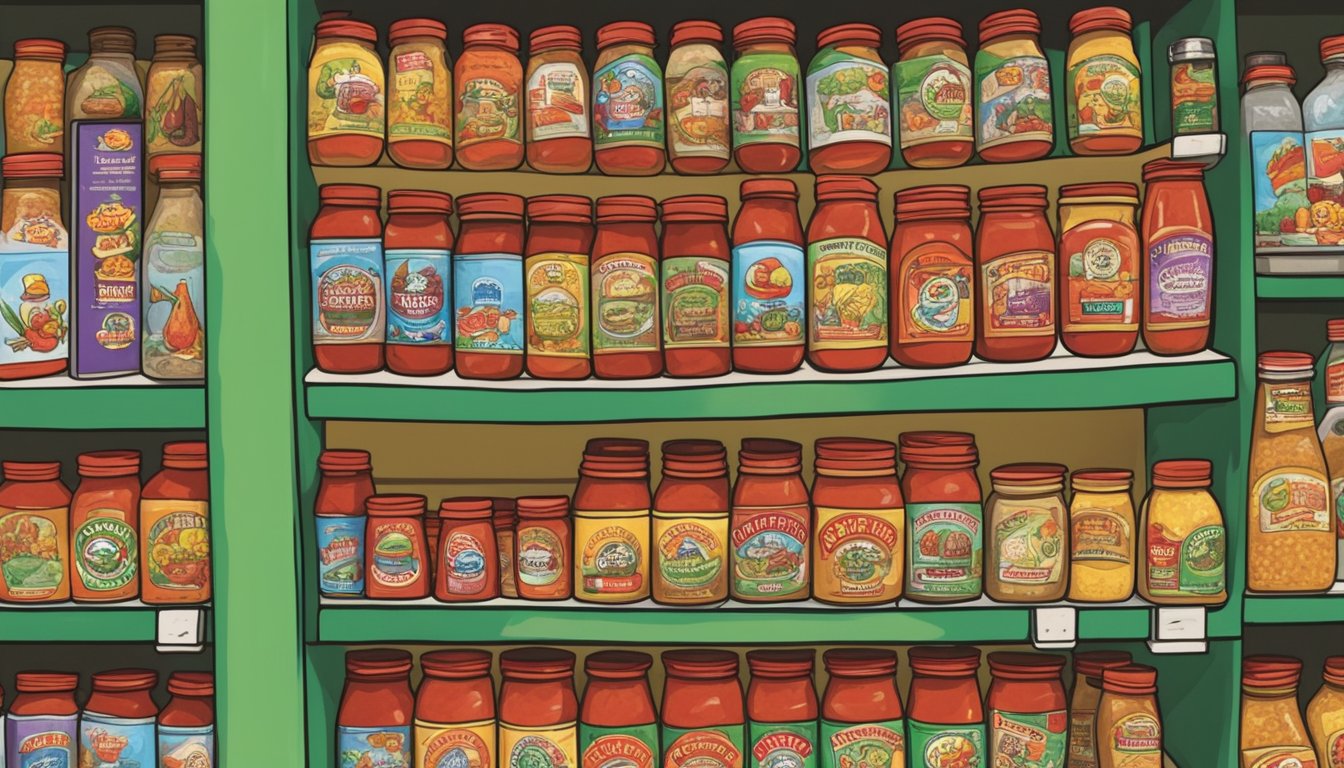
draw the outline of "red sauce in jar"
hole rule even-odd
[[[405,494],[379,494],[368,498],[366,504],[368,516],[366,539],[365,571],[368,575],[367,596],[372,599],[420,599],[430,595],[432,575],[427,553],[428,547],[423,525],[426,508],[425,496]]]
[[[869,648],[830,649],[822,655],[829,678],[822,698],[819,749],[831,759],[822,758],[821,763],[828,766],[857,766],[874,749],[886,754],[887,760],[877,760],[879,765],[908,766],[902,703],[896,686],[897,656],[895,651]]]
[[[372,476],[369,452],[361,450],[325,450],[319,455],[318,464],[321,474],[314,504],[320,565],[319,586],[322,597],[361,597],[364,590],[364,554],[367,499],[376,493]]]
[[[505,380],[518,377],[523,372],[523,337],[526,299],[523,276],[524,198],[506,193],[479,193],[458,197],[458,207],[461,224],[456,251],[453,255],[453,279],[458,376],[467,379]]]
[[[584,666],[588,679],[582,702],[579,729],[579,750],[583,768],[601,768],[605,766],[622,765],[628,768],[653,768],[657,762],[658,740],[658,724],[647,673],[653,661],[647,653],[606,650],[591,654],[585,660]]]
[[[211,598],[208,450],[204,441],[183,441],[164,444],[160,471],[151,477],[142,488],[140,505],[141,601],[150,604],[204,603]],[[165,563],[151,554],[163,546],[171,552]]]
[[[420,658],[420,665],[424,675],[415,697],[414,724],[415,766],[439,766],[457,760],[484,768],[496,764],[497,755],[495,694],[491,674],[492,657],[488,651],[469,649],[451,649],[425,653]]]
[[[663,750],[662,768],[692,768],[711,764],[723,768],[744,768],[743,752],[746,736],[744,700],[738,674],[738,655],[732,652],[714,649],[664,651],[662,656],[666,677],[661,705],[661,742]]]
[[[450,168],[453,160],[451,125],[452,94],[448,93],[448,85],[434,82],[434,78],[447,75],[451,81],[446,51],[447,29],[443,22],[428,18],[408,18],[393,22],[388,29],[388,46],[393,49],[388,62],[388,110],[393,116],[388,125],[387,155],[394,163],[405,168],[438,170]],[[425,99],[416,110],[402,109],[400,117],[407,125],[399,125],[397,110],[391,109],[392,100],[405,97],[412,87],[399,86],[397,79],[407,77],[413,85],[416,99]],[[394,49],[403,44],[416,46],[399,52]],[[424,116],[413,122],[409,118],[417,112]],[[429,78],[421,79],[426,71]],[[401,74],[403,67],[409,74]]]
[[[1214,262],[1215,248],[1211,213],[1205,191],[1202,164],[1161,159],[1145,164],[1143,174],[1146,190],[1142,215],[1142,230],[1145,252],[1144,312],[1142,330],[1144,343],[1148,350],[1159,355],[1191,354],[1207,348],[1209,341],[1209,325],[1213,310],[1215,285]]]
[[[815,764],[818,739],[818,701],[812,678],[815,651],[811,649],[753,650],[746,653],[751,675],[747,695],[748,733],[746,744],[754,765],[761,766],[790,762],[799,765]]]
[[[513,498],[492,498],[493,516],[493,523],[499,558],[500,586],[501,596],[507,598],[519,598],[516,576],[515,547],[516,502]]]
[[[368,166],[378,162],[383,150],[386,126],[382,114],[375,118],[364,118],[372,109],[383,109],[383,77],[382,66],[374,49],[378,39],[377,31],[371,24],[347,18],[325,18],[317,23],[309,80],[308,153],[310,164],[317,166]],[[318,61],[330,61],[333,57],[354,58],[354,62],[374,64],[376,72],[365,72],[365,83],[356,82],[351,87],[324,92],[311,66]]]
[[[732,362],[735,370],[751,373],[788,373],[799,367],[804,357],[807,321],[806,288],[806,260],[803,244],[803,231],[797,208],[798,190],[790,179],[748,179],[740,187],[741,206],[733,223],[732,238],[733,327]]]
[[[455,75],[455,144],[458,163],[467,170],[511,170],[520,166],[524,158],[522,101],[523,95],[523,72],[519,56],[520,42],[517,30],[503,24],[488,23],[471,25],[463,33],[464,48],[458,60]]]
[[[673,171],[685,175],[717,174],[728,164],[731,141],[731,124],[728,112],[730,84],[729,72],[720,49],[724,34],[718,23],[705,20],[685,20],[673,25],[670,40],[671,50],[666,68],[666,116],[668,153]]]
[[[1054,132],[1049,64],[1039,43],[1041,25],[1038,15],[1029,9],[1020,8],[988,14],[979,23],[979,47],[974,64],[976,137],[979,156],[986,162],[1021,162],[1045,157],[1051,152],[1054,142]],[[986,81],[1008,86],[988,93],[983,86]],[[1011,121],[990,120],[990,115],[1014,115]]]
[[[877,206],[878,186],[870,180],[859,176],[834,175],[818,177],[816,184],[817,206],[808,225],[808,275],[810,284],[808,361],[815,367],[829,372],[858,372],[879,368],[888,358],[888,240]]]
[[[158,744],[160,765],[166,768],[172,767],[215,766],[215,740],[214,675],[208,672],[172,672],[166,686],[171,698],[158,717]]]
[[[654,496],[651,548],[654,552],[652,594],[657,603],[678,605],[705,605],[725,600],[728,595],[728,568],[729,486],[726,448],[720,442],[712,440],[675,440],[662,444],[663,476]],[[688,557],[687,546],[694,550]]]
[[[1072,40],[1067,55],[1066,110],[1071,148],[1077,155],[1112,155],[1133,153],[1141,147],[1143,130],[1140,91],[1142,78],[1137,57],[1130,41],[1133,24],[1129,12],[1116,6],[1099,6],[1078,11],[1070,17],[1068,25]],[[1116,90],[1124,94],[1122,106],[1110,101],[1117,96]],[[1084,47],[1095,52],[1085,57]]]
[[[527,120],[526,153],[529,166],[544,173],[583,173],[591,167],[593,154],[589,108],[589,78],[582,56],[582,37],[579,28],[568,25],[539,27],[530,33],[527,90]]]
[[[17,693],[10,706],[8,714],[10,719],[6,725],[7,746],[5,751],[11,764],[18,765],[19,756],[39,751],[55,759],[55,765],[78,766],[79,727],[78,720],[80,709],[75,700],[75,693],[80,677],[73,673],[49,672],[18,672],[15,677]]]
[[[979,192],[981,218],[976,229],[977,299],[976,356],[991,362],[1026,362],[1049,357],[1056,345],[1056,307],[1055,240],[1045,216],[1048,189],[1037,184],[982,188]]]
[[[70,515],[71,493],[60,479],[61,465],[56,461],[29,462],[6,461],[0,464],[5,480],[0,486],[0,536],[6,543],[0,550],[0,567],[10,568],[10,562],[20,557],[40,559],[44,567],[41,574],[33,574],[23,581],[0,579],[0,602],[31,603],[61,602],[70,599]]]
[[[891,297],[895,324],[890,343],[891,356],[904,367],[933,368],[960,365],[970,360],[975,339],[974,304],[975,270],[973,266],[969,187],[941,185],[911,188],[895,193],[895,221],[890,252],[897,261],[891,277]]]
[[[1020,759],[1023,755],[1035,765],[1064,765],[1067,753],[1068,731],[1068,703],[1061,676],[1065,661],[1063,657],[1033,653],[995,652],[987,655],[993,678],[985,701],[988,709],[988,761],[995,765],[1004,760]]]
[[[411,740],[412,720],[415,704],[409,681],[412,660],[410,652],[392,649],[350,650],[345,655],[346,675],[336,720],[336,755],[355,754],[352,763],[374,765],[378,761],[405,766],[412,765],[413,744]]]
[[[500,666],[503,680],[499,702],[499,751],[502,762],[507,760],[509,765],[521,765],[530,761],[521,758],[544,753],[552,766],[578,766],[577,731],[578,705],[573,680],[575,655],[565,650],[534,647],[508,650],[500,653]]]
[[[803,82],[795,48],[796,28],[790,19],[778,17],[761,17],[742,22],[733,28],[732,37],[737,56],[731,67],[731,111],[733,126],[733,154],[738,167],[745,173],[786,173],[797,168],[801,159],[801,106],[803,98]]]
[[[731,330],[730,265],[730,248],[727,229],[727,200],[712,195],[686,195],[665,199],[661,205],[663,226],[661,242],[661,303],[666,370],[667,375],[677,377],[706,377],[727,374],[731,368],[730,335]]]
[[[570,598],[572,591],[571,570],[571,529],[569,519],[569,498],[564,496],[539,496],[517,498],[517,530],[515,538],[515,574],[518,597],[533,600],[562,600]]]
[[[973,434],[951,432],[909,432],[900,435],[900,458],[907,466],[902,482],[908,520],[907,537],[909,544],[906,597],[914,602],[945,603],[977,599],[982,593],[983,512],[981,490],[975,468],[979,462]]]
[[[312,342],[315,365],[322,371],[333,373],[365,373],[380,370],[384,363],[385,309],[384,304],[382,235],[383,229],[379,211],[381,191],[378,187],[352,184],[329,184],[319,187],[320,209],[309,230],[313,312]]]
[[[630,603],[645,599],[650,595],[652,500],[649,490],[649,458],[647,440],[591,439],[584,450],[579,479],[574,496],[574,577],[577,598],[582,601],[604,603]]]
[[[813,540],[814,598],[824,603],[874,605],[894,602],[902,593],[905,517],[903,500],[896,473],[896,445],[886,441],[836,437],[816,440],[816,478],[813,487],[816,532]]]
[[[809,148],[808,164],[815,174],[850,174],[871,175],[885,170],[891,162],[892,130],[889,70],[880,53],[881,28],[865,23],[848,23],[821,30],[816,39],[817,52],[809,66],[807,77]],[[833,105],[831,95],[821,91],[823,85],[841,72],[852,73],[857,70],[863,77],[859,90],[845,95]]]
[[[663,373],[659,297],[658,240],[653,227],[657,218],[656,203],[652,198],[630,195],[601,197],[597,201],[597,228],[593,246],[592,275],[592,301],[594,373],[598,378],[611,379],[651,378]]]
[[[749,602],[788,602],[808,599],[810,590],[810,555],[811,521],[808,489],[801,475],[801,445],[791,441],[747,437],[741,444],[737,482],[733,491],[730,531],[730,555],[732,566],[730,593],[734,599]]]
[[[444,499],[439,505],[438,516],[442,523],[436,553],[434,572],[434,597],[445,602],[477,602],[500,597],[499,560],[492,521],[493,507],[490,498],[476,497]]]
[[[79,762],[84,765],[92,765],[95,759],[101,762],[108,754],[116,754],[121,762],[141,757],[154,759],[157,744],[155,723],[159,710],[150,693],[158,682],[158,674],[153,670],[127,668],[95,673],[92,677],[91,693],[80,715]]]
[[[909,650],[909,661],[914,674],[908,693],[908,752],[916,760],[933,753],[952,765],[983,766],[992,764],[987,758],[985,716],[977,678],[981,650],[972,647],[918,646]]]
[[[928,17],[907,22],[897,27],[896,32],[899,60],[892,66],[892,85],[902,159],[914,168],[943,168],[960,166],[969,160],[974,150],[973,87],[961,24],[951,18]],[[938,87],[934,99],[925,102],[924,91],[926,83]]]
[[[453,246],[453,235],[449,222],[452,206],[452,197],[446,193],[418,190],[395,190],[388,193],[388,218],[383,238],[385,277],[388,282],[387,297],[386,363],[389,370],[397,374],[420,376],[440,375],[451,370],[453,363],[452,317],[449,307],[451,298],[447,293],[451,275],[450,256]]]
[[[1099,357],[1124,355],[1132,351],[1137,340],[1139,323],[1137,286],[1141,277],[1139,240],[1135,225],[1135,210],[1138,205],[1138,187],[1130,182],[1063,185],[1059,190],[1058,263],[1061,339],[1065,347],[1076,356]]]
[[[665,106],[662,69],[652,55],[656,42],[653,26],[637,21],[620,21],[603,25],[596,32],[598,55],[593,76],[595,161],[601,172],[607,175],[644,176],[657,175],[663,171],[666,158]]]
[[[587,378],[592,374],[592,328],[590,262],[593,240],[593,203],[589,198],[575,195],[547,195],[528,198],[527,203],[529,226],[525,252],[525,285],[528,305],[526,366],[528,374],[536,378],[572,380]],[[536,311],[537,306],[548,308],[545,316]]]
[[[138,545],[140,482],[140,452],[131,450],[113,450],[80,454],[78,458],[80,481],[71,501],[71,550],[73,562],[72,597],[77,602],[116,602],[135,598],[139,594]]]

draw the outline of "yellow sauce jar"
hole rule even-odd
[[[1306,718],[1310,736],[1318,758],[1320,768],[1334,768],[1339,765],[1344,765],[1344,656],[1331,656],[1326,659],[1322,686],[1311,700],[1306,710]]]
[[[1155,604],[1192,604],[1217,605],[1226,601],[1226,530],[1222,512],[1210,491],[1212,463],[1202,459],[1158,461],[1153,467],[1151,489],[1142,506],[1140,525],[1143,561],[1139,570],[1138,591],[1143,598]]]
[[[1135,512],[1131,496],[1133,473],[1123,469],[1087,469],[1075,471],[1070,479],[1074,493],[1070,507],[1071,560],[1068,599],[1072,601],[1093,603],[1125,601],[1134,593]]]
[[[1130,14],[1119,7],[1104,6],[1080,11],[1070,19],[1069,27],[1073,36],[1067,54],[1066,109],[1070,146],[1074,153],[1081,155],[1109,155],[1134,153],[1143,143],[1143,130],[1140,65],[1131,38],[1132,24]]]

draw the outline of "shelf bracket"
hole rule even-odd
[[[1157,607],[1152,610],[1151,634],[1147,644],[1153,654],[1199,654],[1206,653],[1208,649],[1207,634],[1207,608],[1200,606],[1193,607]]]
[[[1205,165],[1206,170],[1215,166],[1226,153],[1227,141],[1226,135],[1222,133],[1205,133],[1201,134],[1179,135],[1174,137],[1171,144],[1171,159],[1178,160],[1200,162]]]
[[[1031,616],[1031,643],[1038,649],[1073,649],[1077,643],[1077,609],[1073,607],[1040,607],[1033,609]]]
[[[157,614],[156,646],[159,653],[193,653],[202,651],[204,647],[205,625],[205,610],[201,608],[176,608],[159,610]]]

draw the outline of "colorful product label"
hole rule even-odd
[[[1219,126],[1218,115],[1217,90],[1214,61],[1210,60],[1186,61],[1172,64],[1171,71],[1173,130],[1178,135],[1183,135],[1216,132]]]
[[[1315,424],[1313,413],[1311,387],[1309,382],[1265,383],[1265,396],[1263,404],[1263,424],[1265,431],[1272,433],[1286,432],[1296,429],[1312,429]]]
[[[491,768],[496,765],[496,724],[494,720],[455,724],[442,724],[415,719],[413,732],[415,761],[414,768]]]
[[[450,310],[446,298],[453,293],[448,287],[451,279],[450,251],[437,249],[390,249],[385,252],[386,296],[387,316],[386,339],[389,344],[436,345],[449,343],[452,331]]]
[[[575,510],[575,581],[578,594],[595,601],[629,601],[647,596],[649,591],[648,577],[650,562],[650,514],[649,510],[622,512],[597,512]]]
[[[18,510],[0,507],[0,573],[9,596],[25,601],[43,600],[56,594],[67,580],[67,546],[64,540],[66,535],[59,521],[68,519],[68,508]]]
[[[457,530],[449,534],[443,542],[443,561],[439,566],[444,569],[446,589],[449,593],[455,595],[478,595],[487,588],[487,565],[486,546],[479,538],[464,530]]]
[[[1264,748],[1245,750],[1241,750],[1241,764],[1249,768],[1317,768],[1316,755],[1309,745],[1294,745],[1292,746],[1275,746]]]
[[[975,59],[978,149],[1027,140],[1053,142],[1053,120],[1049,62],[1042,56],[1026,56],[1000,57],[981,49]]]
[[[661,739],[663,746],[662,768],[744,768],[743,746],[746,740],[746,728],[744,724],[726,725],[714,728],[696,729],[682,729],[664,724],[661,728]]]
[[[170,65],[158,67],[146,77],[146,111],[144,116],[146,128],[146,146],[150,154],[200,152],[202,144],[203,106],[202,90],[204,83],[203,71],[199,63],[179,60]],[[10,146],[9,153],[25,151],[46,151],[46,147],[26,150]]]
[[[1328,735],[1325,740],[1326,746],[1326,753],[1325,762],[1320,768],[1344,768],[1344,729],[1340,729]]]
[[[900,594],[903,575],[903,552],[902,532],[905,522],[903,509],[846,509],[818,506],[816,510],[816,535],[814,540],[815,594],[819,599],[843,602],[864,602],[875,603],[894,599]]]
[[[568,566],[565,561],[566,544],[550,529],[543,526],[519,527],[517,534],[517,581],[531,587],[548,587],[560,580]]]
[[[24,716],[10,714],[4,724],[4,737],[3,744],[6,763],[10,768],[78,768],[78,719],[77,715],[61,716]]]
[[[158,725],[158,768],[215,768],[215,730],[213,725],[198,727],[178,727]]]
[[[207,501],[173,500],[142,500],[140,508],[144,559],[143,566],[148,574],[150,583],[160,589],[181,592],[208,590],[210,583],[210,539],[208,513],[209,506]]]
[[[946,502],[942,503],[908,503],[910,553],[907,594],[939,596],[979,596],[982,590],[983,509],[979,503]]]
[[[1307,198],[1310,203],[1309,225],[1304,231],[1313,236],[1315,245],[1337,247],[1344,242],[1344,183],[1344,129],[1334,128],[1307,132],[1305,138],[1307,153]],[[1344,114],[1344,109],[1336,105],[1332,111]]]
[[[592,263],[592,304],[594,316],[593,345],[594,355],[609,352],[658,351],[660,338],[658,266],[656,260],[646,254],[617,253],[597,257]]]
[[[455,324],[456,346],[459,351],[512,354],[521,354],[523,348],[522,333],[525,299],[523,283],[523,260],[520,254],[487,253],[453,256],[453,293],[456,309]]]
[[[326,595],[351,596],[362,595],[364,590],[364,538],[366,523],[366,516],[318,517],[316,519],[319,562],[320,591]]]
[[[810,347],[817,350],[886,347],[888,339],[888,267],[887,250],[883,245],[859,238],[832,238],[809,243],[807,251],[808,268],[813,288],[810,304],[811,317]]]
[[[530,356],[587,358],[591,351],[589,305],[590,297],[589,274],[589,258],[586,254],[544,253],[527,257],[525,268],[525,284],[527,296],[527,351]]]
[[[733,134],[734,148],[757,143],[779,143],[800,147],[800,68],[796,56],[782,53],[753,53],[739,57],[733,64],[731,70],[731,87]]]
[[[950,243],[937,241],[919,244],[903,256],[897,288],[898,315],[896,319],[896,331],[899,342],[906,344],[932,341],[969,342],[974,339],[973,292],[973,268],[971,256]]]
[[[337,757],[337,768],[412,768],[412,751],[411,730],[409,726],[364,727],[338,726],[336,743]]]
[[[908,720],[909,736],[909,761],[912,768],[942,768],[946,766],[964,766],[968,768],[991,768],[985,757],[986,729],[984,724],[964,725],[947,725],[922,723],[916,720]]]
[[[880,61],[850,55],[834,48],[823,48],[810,64],[806,80],[808,111],[809,149],[814,150],[837,143],[853,141],[875,142],[888,145],[892,144],[891,100],[888,67]]]
[[[397,45],[390,59],[391,71],[388,75],[388,103],[387,142],[392,143],[409,140],[429,141],[451,146],[452,142],[450,105],[452,97],[451,77],[441,43],[405,42]]]
[[[1060,248],[1068,257],[1068,273],[1063,277],[1066,306],[1063,331],[1070,333],[1100,331],[1135,331],[1138,327],[1139,256],[1137,250],[1137,238],[1130,233],[1118,238],[1111,230],[1121,226],[1113,222],[1089,221],[1066,231],[1060,239]]]
[[[820,723],[820,768],[907,768],[906,753],[905,721],[899,719],[860,724],[842,723],[823,719]]]
[[[1123,57],[1112,54],[1101,54],[1089,57],[1070,68],[1068,77],[1072,90],[1072,108],[1067,113],[1070,138],[1094,136],[1123,136],[1142,137],[1141,91],[1139,70],[1135,63]]]
[[[73,532],[72,545],[72,557],[81,585],[91,592],[115,592],[134,582],[138,576],[138,545],[136,531],[126,522],[127,512],[120,509],[97,509],[89,512],[86,521]]]
[[[1202,327],[1209,323],[1213,282],[1213,241],[1206,233],[1186,227],[1174,227],[1161,230],[1149,239],[1148,259],[1149,281],[1148,329],[1163,330]]]
[[[1160,524],[1149,524],[1147,560],[1149,592],[1157,596],[1212,595],[1220,594],[1225,588],[1226,535],[1223,526],[1206,526],[1196,529],[1183,539]]]
[[[653,768],[657,765],[658,735],[658,726],[654,724],[613,727],[593,726],[581,723],[579,727],[579,745],[582,763],[580,768]]]
[[[689,256],[671,256],[662,260],[662,309],[664,324],[664,341],[667,348],[725,347],[729,346],[730,310],[728,263],[719,259]]]
[[[1023,585],[1042,585],[1058,583],[1065,575],[1067,555],[1064,551],[1064,533],[1062,522],[1065,512],[1061,506],[1046,506],[1000,499],[997,503],[993,533],[995,558],[997,563],[997,578],[1001,583]]]
[[[716,47],[704,43],[679,46],[670,56],[666,72],[667,100],[669,115],[669,147],[676,156],[689,156],[727,158],[730,152],[729,101],[729,72],[722,55]]]
[[[1317,470],[1303,467],[1280,467],[1263,474],[1256,479],[1251,490],[1251,502],[1261,533],[1320,531],[1331,532],[1333,524],[1331,512],[1329,485],[1324,475]]]
[[[156,765],[156,724],[154,718],[122,718],[86,711],[82,715],[79,728],[79,758],[81,766],[95,766],[99,768],[145,768]]]
[[[983,264],[981,270],[984,301],[984,335],[988,338],[1051,336],[1055,334],[1055,262],[1053,254],[1046,251],[1032,251],[1015,252],[989,258]]]
[[[5,322],[0,328],[0,365],[31,363],[65,359],[69,356],[70,290],[69,237],[60,222],[61,202],[57,190],[33,189],[19,194],[13,223],[8,230],[0,234],[0,315]]]
[[[1045,713],[1019,713],[991,710],[989,714],[989,731],[990,755],[994,766],[1011,766],[1015,768],[1061,768],[1065,763],[1066,749],[1068,738],[1068,713],[1064,709]]]
[[[502,721],[499,725],[499,768],[577,768],[577,727],[575,722],[537,728],[516,726]]]
[[[597,149],[620,146],[647,146],[663,149],[665,136],[664,101],[661,70],[655,59],[643,54],[632,53],[620,57],[597,69],[593,76],[594,105],[593,118],[595,128],[594,141]]]
[[[368,536],[368,546],[372,548],[368,574],[371,582],[388,589],[406,589],[417,583],[424,573],[424,554],[417,539],[417,527],[408,522],[396,520],[380,522],[376,517],[369,527]]]
[[[656,591],[658,599],[670,602],[705,602],[724,599],[727,595],[727,572],[728,510],[720,514],[699,516],[654,511],[653,517],[653,539],[655,546],[655,564],[659,585]]]
[[[1160,721],[1152,715],[1143,712],[1127,715],[1117,722],[1108,736],[1109,743],[1104,746],[1112,751],[1117,765],[1138,768],[1161,768],[1163,763],[1162,754],[1162,733]]]
[[[941,53],[898,61],[894,66],[894,75],[897,83],[896,108],[899,112],[900,145],[903,149],[932,142],[951,141],[973,141],[971,72],[967,65]]]
[[[364,135],[382,138],[384,134],[384,71],[382,63],[373,47],[345,41],[324,42],[316,47],[308,75],[308,98],[307,131],[309,139],[332,135]]]
[[[1069,721],[1068,748],[1069,753],[1067,765],[1071,768],[1099,768],[1098,758],[1096,750],[1096,736],[1095,731],[1096,711],[1075,711],[1070,712]]]
[[[803,344],[806,306],[805,257],[803,249],[798,245],[781,241],[761,240],[734,246],[732,258],[733,282],[735,296],[733,346],[759,347]]]
[[[816,747],[819,726],[816,721],[789,723],[773,723],[749,721],[750,766],[757,768],[814,768],[817,764]]]
[[[528,113],[528,141],[537,141],[554,138],[573,137],[587,138],[590,132],[587,106],[586,77],[574,62],[560,61],[542,64],[533,70],[527,81]]]
[[[519,93],[522,77],[521,67],[517,56],[502,50],[478,49],[458,59],[457,82],[455,102],[456,116],[456,143],[460,149],[476,144],[495,141],[521,144],[522,140]]]
[[[1307,195],[1306,151],[1303,132],[1271,130],[1250,132],[1252,185],[1254,209],[1254,232],[1256,249],[1290,246],[1308,246],[1316,244],[1316,235],[1310,231],[1313,206],[1309,202]]]
[[[149,234],[145,249],[144,279],[148,292],[143,309],[143,332],[142,355],[144,372],[155,378],[200,379],[204,374],[204,243],[197,233],[169,229],[157,225]],[[158,220],[168,222],[170,214]]]
[[[1098,508],[1079,508],[1071,512],[1071,558],[1074,563],[1085,562],[1101,562],[1130,563],[1132,559],[1132,526],[1130,521],[1112,509]]]
[[[808,548],[810,537],[810,510],[807,504],[789,506],[769,507],[734,507],[731,535],[733,570],[732,594],[736,597],[755,600],[770,599],[780,600],[807,596],[810,583],[808,576]]]
[[[373,343],[383,339],[386,325],[383,281],[384,257],[381,241],[377,239],[342,239],[338,240],[313,240],[310,244],[310,255],[313,297],[313,344]]]

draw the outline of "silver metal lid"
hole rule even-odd
[[[1202,37],[1186,37],[1175,41],[1168,47],[1168,56],[1169,64],[1181,61],[1215,59],[1215,51],[1213,39]]]
[[[1260,51],[1246,54],[1244,62],[1244,70],[1252,67],[1261,66],[1282,66],[1287,65],[1287,57],[1286,53],[1274,51]]]

